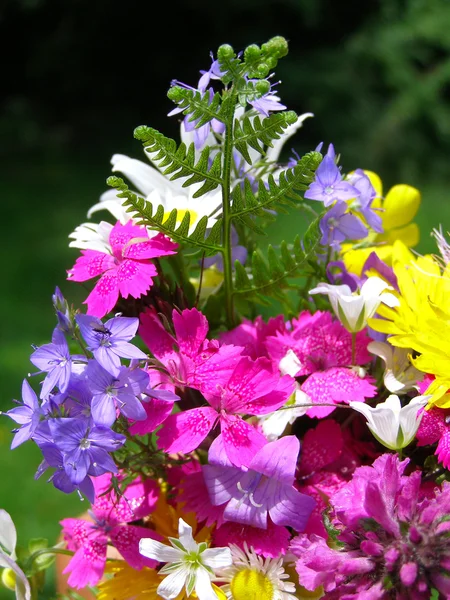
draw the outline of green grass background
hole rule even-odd
[[[8,410],[12,405],[11,398],[20,398],[22,379],[35,368],[29,361],[32,344],[40,345],[49,341],[55,321],[51,301],[53,290],[57,284],[72,304],[81,307],[86,294],[82,287],[65,279],[66,269],[70,268],[78,255],[78,250],[68,248],[68,234],[79,224],[86,220],[86,212],[106,188],[105,181],[109,173],[109,155],[94,158],[88,157],[33,156],[3,164],[2,187],[3,230],[2,237],[3,258],[2,263],[0,304],[2,319],[0,330],[1,339],[0,352],[1,375],[0,384],[0,410]],[[40,453],[33,443],[27,443],[15,450],[10,450],[12,421],[0,415],[0,506],[10,512],[17,527],[20,541],[24,543],[31,537],[45,537],[54,543],[60,531],[59,520],[65,517],[74,516],[84,510],[84,505],[75,494],[68,496],[57,491],[43,478],[35,482],[34,474],[40,461]],[[421,240],[417,249],[421,252],[434,251],[435,247],[429,230],[440,225],[450,229],[450,205],[448,201],[448,186],[444,181],[401,181],[419,186],[423,197],[417,220],[421,228]],[[304,226],[302,212],[280,217],[276,224],[269,227],[267,240],[261,243],[276,243],[282,239],[291,240]],[[54,597],[54,571],[48,577],[44,598]],[[0,589],[0,600],[12,598],[13,594]],[[358,167],[371,168],[370,164],[345,165],[347,170]],[[141,158],[137,151],[135,157]]]

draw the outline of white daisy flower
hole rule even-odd
[[[283,565],[283,557],[277,558],[264,558],[258,555],[244,543],[244,551],[235,545],[230,544],[231,553],[233,561],[231,565],[219,571],[217,581],[226,582],[220,589],[229,600],[296,600],[295,593],[296,589],[295,584],[286,580],[290,577],[285,571]]]
[[[161,562],[169,563],[159,570],[159,575],[168,575],[158,587],[157,594],[166,600],[173,600],[178,596],[184,586],[189,597],[194,590],[199,600],[217,600],[218,596],[214,590],[211,580],[215,577],[214,569],[222,568],[230,565],[232,560],[230,548],[208,548],[206,541],[198,544],[193,538],[192,529],[184,520],[179,518],[179,539],[168,537],[171,547],[149,538],[140,539],[139,552],[146,557]]]

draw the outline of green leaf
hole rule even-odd
[[[209,93],[203,94],[197,90],[193,90],[178,86],[174,86],[168,90],[168,97],[177,104],[182,111],[184,115],[190,115],[189,122],[197,121],[195,125],[196,128],[200,127],[215,119],[223,122],[223,116],[221,112],[221,95],[217,92],[210,101]]]
[[[260,179],[257,194],[253,191],[250,183],[245,179],[243,192],[240,186],[235,186],[232,197],[232,205],[231,218],[248,225],[244,218],[258,216],[267,219],[273,219],[273,215],[270,211],[274,209],[280,210],[280,205],[285,205],[297,208],[302,206],[303,195],[299,192],[306,190],[314,178],[314,173],[323,157],[319,152],[310,152],[302,157],[294,167],[280,172],[277,182],[271,174],[267,182],[268,188]]]
[[[273,140],[277,140],[288,126],[296,122],[297,116],[295,112],[291,111],[282,112],[274,114],[262,120],[258,115],[253,118],[247,117],[241,120],[236,119],[234,129],[234,141],[236,149],[239,151],[248,164],[252,164],[251,158],[247,147],[249,146],[262,154],[265,150],[264,146],[273,147]]]
[[[174,208],[167,217],[163,205],[159,205],[155,212],[151,202],[130,191],[126,183],[120,177],[112,176],[107,179],[107,184],[117,190],[119,198],[124,198],[124,204],[138,224],[154,229],[166,235],[175,241],[193,246],[201,250],[208,257],[221,251],[220,241],[222,220],[220,218],[211,229],[207,236],[206,232],[209,217],[205,216],[200,219],[192,233],[189,233],[190,227],[190,213],[186,212],[182,219],[178,219],[178,212]]]
[[[212,147],[207,145],[202,151],[196,163],[195,143],[191,143],[188,148],[183,142],[178,147],[174,140],[166,137],[155,129],[145,126],[140,126],[135,129],[134,136],[142,142],[147,152],[152,155],[152,161],[156,163],[164,175],[171,175],[170,180],[184,178],[183,187],[203,182],[202,187],[192,195],[195,199],[223,184],[220,152],[216,155],[213,160],[209,160]]]
[[[259,250],[252,253],[251,267],[245,267],[236,260],[235,266],[234,291],[235,295],[261,302],[262,297],[266,296],[278,299],[283,302],[287,300],[283,291],[296,286],[291,279],[302,274],[303,268],[315,251],[321,237],[319,226],[321,215],[309,227],[302,241],[298,235],[291,248],[283,241],[280,246],[279,255],[270,244],[267,251],[267,261]]]

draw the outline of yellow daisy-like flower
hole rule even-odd
[[[379,258],[390,266],[392,262],[393,243],[398,240],[402,242],[408,247],[413,247],[419,242],[420,234],[418,225],[412,222],[419,208],[421,200],[420,192],[414,187],[404,184],[399,184],[392,187],[383,199],[382,192],[382,184],[378,175],[369,171],[363,171],[369,177],[377,195],[372,205],[373,209],[381,209],[380,213],[384,233],[380,234],[372,231],[366,239],[356,247],[352,244],[343,244],[341,253],[344,263],[349,271],[359,276],[366,260],[372,252],[376,252]]]
[[[399,306],[394,308],[380,307],[378,313],[383,319],[369,319],[369,325],[375,330],[389,335],[389,342],[394,346],[412,349],[420,355],[412,360],[414,366],[421,371],[436,376],[434,380],[425,393],[433,395],[428,406],[435,404],[441,407],[450,407],[450,395],[445,394],[450,388],[450,317],[450,307],[448,301],[450,290],[450,268],[442,266],[440,261],[436,257],[429,255],[415,257],[402,242],[396,241],[393,246],[392,267],[397,278]]]

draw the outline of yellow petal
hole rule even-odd
[[[382,215],[383,226],[386,231],[391,229],[403,227],[412,221],[416,214],[420,205],[421,199],[420,192],[414,187],[404,184],[398,184],[391,188],[386,196],[383,206],[384,211]]]
[[[377,242],[384,242],[387,244],[392,245],[395,241],[400,240],[409,247],[412,247],[418,244],[420,237],[420,231],[416,223],[412,223],[404,227],[402,227],[391,229],[386,229],[384,234],[380,234],[377,238]]]

